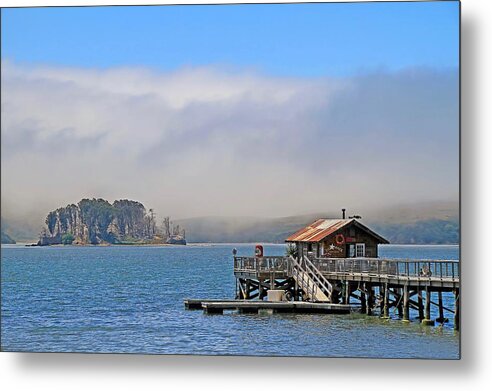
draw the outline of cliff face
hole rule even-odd
[[[146,208],[140,202],[128,200],[119,200],[111,204],[103,199],[83,199],[77,204],[71,204],[53,211],[49,213],[45,221],[46,227],[40,238],[39,245],[60,244],[87,244],[116,243],[155,240],[157,235],[155,217],[152,209],[147,213]]]

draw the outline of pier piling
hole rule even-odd
[[[384,289],[384,296],[383,313],[382,317],[388,319],[389,317],[389,289],[388,284],[385,284]]]
[[[418,293],[418,317],[421,322],[424,318],[424,313],[423,300],[422,291],[419,286]]]
[[[431,318],[430,307],[431,309],[431,292],[429,286],[426,286],[425,289],[426,294],[425,309],[425,317],[422,321],[422,324],[425,325],[429,326],[434,325],[434,321]]]
[[[403,321],[408,322],[409,322],[409,296],[408,285],[405,284],[403,288]]]

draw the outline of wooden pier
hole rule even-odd
[[[459,330],[460,286],[460,264],[458,260],[410,260],[378,258],[378,245],[390,242],[359,221],[360,216],[345,217],[346,210],[342,208],[342,219],[321,218],[287,237],[289,256],[264,256],[262,245],[256,245],[254,258],[237,256],[237,250],[233,249],[234,263],[234,274],[236,278],[236,296],[234,301],[188,301],[185,305],[189,308],[202,308],[208,313],[221,312],[225,309],[235,309],[243,312],[260,310],[300,312],[304,311],[349,312],[354,305],[367,315],[377,314],[383,318],[389,318],[393,311],[405,322],[409,322],[414,314],[424,326],[448,322],[447,316],[454,316],[454,328]],[[454,296],[453,305],[445,307],[443,297],[444,292],[452,292]],[[432,319],[431,306],[437,307],[438,316]]]
[[[243,300],[257,299],[261,303],[270,290],[282,290],[285,302],[323,303],[351,305],[354,300],[359,306],[360,310],[368,315],[377,313],[384,318],[388,317],[392,308],[403,321],[410,321],[410,309],[415,310],[418,314],[418,319],[425,325],[432,325],[436,322],[443,323],[447,321],[445,315],[450,314],[454,317],[454,328],[459,330],[459,290],[460,286],[459,269],[459,260],[409,260],[374,258],[311,258],[304,256],[299,258],[280,256],[250,257],[242,257],[234,256],[234,272],[236,279],[236,299]],[[444,306],[442,292],[451,292],[455,295],[453,309]],[[436,319],[431,319],[431,305],[437,306],[439,315]]]

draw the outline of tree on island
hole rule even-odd
[[[48,213],[45,222],[47,227],[40,235],[39,245],[60,244],[95,244],[108,243],[112,244],[127,243],[166,242],[169,237],[179,235],[184,232],[180,230],[179,225],[171,229],[172,222],[169,217],[164,219],[163,230],[158,229],[156,215],[152,207],[148,212],[142,203],[128,199],[118,200],[111,203],[101,198],[83,199],[77,204],[71,204]]]
[[[67,245],[71,245],[75,239],[73,235],[71,233],[67,233],[63,235],[61,240],[62,244]]]

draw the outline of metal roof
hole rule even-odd
[[[286,240],[286,242],[318,242],[352,223],[378,239],[382,243],[389,243],[388,241],[362,224],[355,219],[320,219],[291,235]]]

